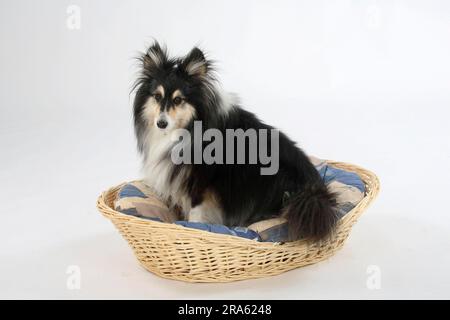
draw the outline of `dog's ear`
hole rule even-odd
[[[182,59],[181,66],[189,76],[195,77],[199,77],[201,78],[206,76],[210,70],[211,66],[210,62],[206,59],[204,54],[199,48],[195,47]]]
[[[159,43],[155,41],[149,48],[142,58],[143,67],[145,72],[151,75],[155,73],[158,70],[162,68],[167,61],[168,57],[167,56],[167,51],[165,47],[162,48]]]

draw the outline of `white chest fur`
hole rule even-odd
[[[184,213],[190,212],[191,207],[191,203],[185,189],[184,182],[188,173],[188,168],[184,167],[178,172],[176,176],[171,179],[173,170],[175,165],[171,159],[170,154],[173,143],[170,135],[156,130],[150,130],[144,145],[146,150],[142,169],[144,177],[144,182],[156,192],[168,205],[172,207],[177,205],[181,207]]]

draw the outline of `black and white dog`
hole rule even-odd
[[[221,90],[215,78],[212,64],[197,47],[193,49],[183,58],[169,58],[165,49],[155,42],[141,58],[142,66],[141,75],[135,85],[134,122],[138,146],[143,159],[144,181],[162,197],[170,207],[179,209],[189,221],[223,224],[229,226],[247,226],[257,221],[281,216],[288,220],[290,240],[306,238],[317,240],[330,236],[337,222],[336,203],[334,195],[328,191],[317,171],[308,158],[287,136],[277,131],[277,141],[266,138],[267,150],[273,150],[272,145],[277,143],[278,171],[273,174],[261,174],[261,169],[268,163],[243,161],[232,164],[220,162],[214,163],[195,162],[175,164],[171,153],[178,140],[173,139],[172,133],[179,129],[186,129],[194,135],[195,122],[201,121],[202,130],[215,129],[225,136],[228,129],[240,129],[245,132],[249,129],[270,131],[273,138],[274,128],[261,122],[255,115],[241,108],[235,98]],[[236,160],[238,156],[235,147],[227,145],[220,151]],[[245,150],[250,151],[252,141],[245,140]],[[262,138],[258,136],[256,143],[260,143]]]

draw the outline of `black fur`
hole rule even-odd
[[[205,190],[212,190],[218,197],[224,212],[224,223],[228,226],[246,226],[257,221],[282,215],[288,219],[290,239],[308,238],[318,240],[330,236],[337,222],[336,202],[333,194],[328,191],[317,171],[306,155],[287,136],[280,132],[279,139],[279,171],[274,175],[260,175],[261,164],[218,164],[174,165],[171,174],[171,180],[176,178],[183,166],[189,166],[190,173],[183,183],[183,188],[190,198],[194,207],[202,202]],[[194,120],[202,120],[203,129],[216,128],[225,134],[225,129],[272,129],[274,128],[262,122],[254,115],[235,104],[231,110],[225,113],[221,111],[222,98],[215,86],[212,65],[199,49],[195,48],[184,58],[168,59],[166,51],[156,42],[142,58],[142,73],[136,84],[137,90],[134,105],[134,121],[139,150],[145,155],[144,144],[144,136],[149,125],[143,115],[143,106],[156,86],[161,85],[168,90],[180,89],[190,104],[195,107],[197,116]],[[187,69],[189,62],[203,62],[202,67],[190,73]],[[185,128],[193,131],[193,120]],[[291,195],[283,205],[283,198],[286,193]],[[149,59],[157,55],[159,64]],[[226,149],[223,155],[231,151]]]

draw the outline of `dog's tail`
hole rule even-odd
[[[338,217],[336,207],[336,199],[334,194],[330,192],[322,181],[316,181],[318,182],[308,183],[299,191],[290,198],[284,210],[284,216],[288,222],[288,227],[289,239],[292,241],[302,238],[310,239],[315,241],[324,239],[332,235],[338,221]]]

